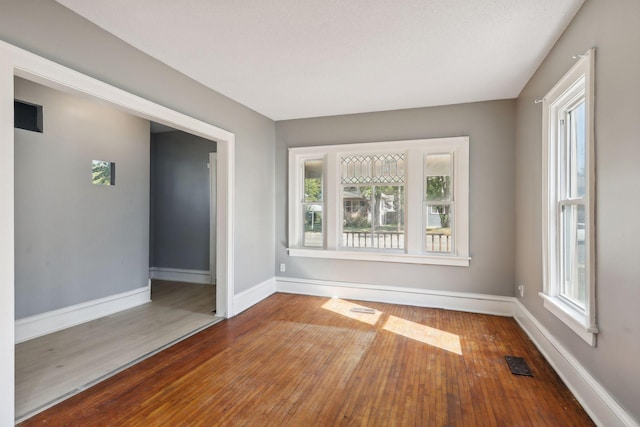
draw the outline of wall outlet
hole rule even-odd
[[[518,284],[517,288],[520,296],[522,299],[524,296],[524,291],[525,287],[524,284]]]
[[[286,270],[286,265],[283,263],[281,263],[279,267],[279,271],[281,272],[285,272]]]

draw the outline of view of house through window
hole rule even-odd
[[[431,154],[425,156],[425,182],[426,226],[425,250],[431,252],[451,252],[452,248],[451,242],[453,218],[453,208],[451,171],[452,156],[449,152],[445,154]]]
[[[341,171],[343,219],[341,246],[351,248],[378,248],[401,249],[405,248],[404,235],[404,169],[404,154],[383,154],[381,155],[350,155],[341,157]]]

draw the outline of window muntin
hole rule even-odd
[[[468,178],[469,144],[468,137],[454,137],[433,139],[293,148],[289,148],[289,256],[363,260],[458,266],[468,266],[470,259],[468,253]],[[304,200],[304,161],[323,159],[322,247],[305,244],[304,213],[299,203],[320,204]],[[431,163],[444,155],[448,161],[444,172],[435,170],[429,176],[432,188],[436,179],[442,180],[439,196],[432,191],[427,196],[426,158]],[[450,235],[426,247],[427,229],[441,228],[441,215],[449,220]],[[438,218],[438,223],[428,216],[429,211]]]
[[[545,96],[543,106],[543,195],[543,239],[544,285],[541,295],[547,308],[590,345],[595,345],[595,336],[597,332],[595,308],[595,270],[594,255],[595,223],[594,219],[595,205],[595,153],[593,139],[593,68],[595,51],[591,48]]]

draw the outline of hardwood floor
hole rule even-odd
[[[329,425],[404,426],[589,426],[592,422],[571,394],[514,320],[510,318],[451,311],[283,294],[276,294],[232,319],[223,321],[189,338],[28,420],[21,425],[205,426],[222,425],[324,426]],[[511,375],[504,358],[505,354],[524,357],[533,373],[533,377]],[[350,311],[355,307],[375,308],[374,314]]]
[[[176,340],[216,321],[212,313],[215,302],[215,286],[153,281],[151,290],[152,302],[86,323],[16,345],[16,419],[21,419],[85,388]]]

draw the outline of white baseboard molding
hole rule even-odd
[[[262,282],[234,296],[233,306],[234,310],[234,315],[236,315],[265,299],[276,292],[276,279],[273,277]]]
[[[148,285],[140,288],[114,295],[74,305],[44,313],[20,319],[15,321],[15,340],[16,344],[51,333],[119,312],[145,303],[150,302],[150,286]]]
[[[210,271],[202,270],[194,270],[158,267],[151,267],[149,270],[149,277],[153,279],[182,282],[200,284],[212,284],[213,282],[211,278]]]
[[[519,300],[515,300],[515,319],[535,344],[597,425],[602,426],[615,426],[638,427],[640,424],[629,415],[615,400],[609,393],[554,337],[528,310]]]
[[[361,284],[282,277],[276,277],[276,288],[278,292],[328,297],[334,297],[366,301],[445,309],[504,316],[514,317],[514,297],[509,297],[469,293],[426,290],[414,288],[383,286]]]

